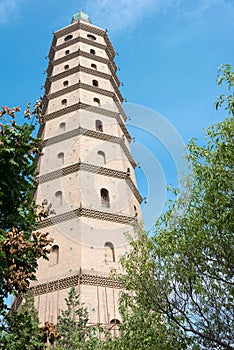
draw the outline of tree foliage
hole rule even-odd
[[[30,290],[25,297],[25,301],[20,312],[12,311],[10,314],[6,315],[1,325],[0,348],[6,350],[41,350],[44,348],[43,339],[43,334],[39,326],[39,321],[37,312],[34,306],[34,301],[33,294]]]
[[[99,332],[98,327],[94,327],[88,324],[89,319],[88,314],[87,308],[82,305],[79,300],[79,295],[75,287],[72,287],[66,299],[67,310],[62,310],[61,315],[59,316],[57,329],[61,336],[57,343],[58,349],[67,349],[71,350],[82,349],[95,349],[94,345],[97,344],[98,340],[95,335]]]
[[[172,201],[168,209],[156,222],[154,235],[150,237],[143,231],[139,232],[139,240],[131,242],[132,250],[128,258],[121,260],[127,273],[123,278],[124,285],[129,292],[134,291],[136,302],[139,308],[147,306],[150,311],[160,314],[166,327],[172,323],[181,330],[193,349],[234,349],[234,277],[234,188],[233,184],[234,146],[233,94],[226,96],[222,96],[217,107],[226,103],[229,114],[225,120],[208,128],[204,145],[199,147],[193,139],[188,146],[188,156],[191,167],[191,175],[187,182],[184,199]],[[230,66],[225,65],[221,68],[217,83],[226,82],[229,89],[233,88],[234,81]]]
[[[36,207],[33,200],[33,191],[37,188],[36,175],[37,176],[35,158],[41,156],[40,140],[31,136],[35,129],[36,123],[27,124],[26,122],[20,125],[16,122],[16,113],[20,111],[20,107],[10,108],[3,106],[0,115],[0,207],[0,263],[1,267],[0,284],[0,311],[3,313],[5,308],[4,299],[10,293],[26,292],[29,284],[29,280],[34,279],[37,266],[37,259],[40,257],[46,258],[48,251],[48,247],[49,241],[46,234],[42,233],[37,230],[37,218]],[[28,120],[33,113],[41,122],[41,101],[37,101],[31,114],[29,104],[24,114]]]

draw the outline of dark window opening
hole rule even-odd
[[[94,49],[90,49],[90,53],[92,54],[96,54],[95,50]]]
[[[69,35],[65,37],[64,40],[65,42],[71,40],[73,37],[73,35]]]
[[[66,50],[65,53],[65,55],[68,55],[70,52],[70,50]]]
[[[100,100],[98,98],[94,98],[93,101],[94,101],[96,105],[100,106]]]
[[[99,84],[97,80],[92,80],[92,85],[96,87],[98,87]]]
[[[102,188],[100,192],[101,196],[101,201],[102,207],[104,207],[109,208],[110,206],[109,191],[104,188]]]
[[[63,99],[61,102],[61,103],[65,108],[67,105],[67,99]]]
[[[87,34],[87,37],[91,40],[95,41],[96,39],[97,38],[93,35],[89,34]]]
[[[96,131],[104,132],[103,131],[103,126],[102,121],[98,120],[96,120],[95,123]]]
[[[70,69],[69,68],[69,65],[65,65],[64,68],[66,70]]]
[[[65,122],[61,122],[59,125],[60,130],[65,131],[66,127],[66,123]]]
[[[93,63],[91,64],[91,68],[95,69],[96,71],[97,69],[97,65]]]

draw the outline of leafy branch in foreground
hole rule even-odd
[[[1,267],[0,286],[0,310],[2,315],[6,310],[6,306],[4,300],[10,292],[12,294],[17,293],[26,292],[30,280],[34,279],[37,266],[37,260],[41,257],[46,258],[49,251],[49,247],[50,241],[47,233],[42,233],[37,230],[37,226],[38,216],[33,198],[33,192],[37,187],[36,174],[37,176],[37,167],[35,161],[35,157],[41,156],[40,139],[31,136],[35,130],[36,123],[29,124],[25,122],[21,125],[16,122],[16,114],[20,111],[20,107],[10,108],[3,106],[0,112],[0,217],[0,263]],[[29,103],[24,114],[26,119],[30,119],[33,114],[42,123],[42,116],[41,114],[42,104],[39,99],[34,105],[34,109],[31,113]]]
[[[143,231],[139,232],[139,239],[131,242],[132,249],[128,257],[121,260],[127,274],[122,277],[123,284],[127,291],[124,295],[132,294],[136,306],[140,309],[148,309],[150,313],[160,314],[162,321],[169,330],[171,324],[182,332],[184,339],[188,340],[189,349],[229,349],[234,349],[233,341],[234,337],[234,277],[234,187],[233,183],[234,173],[233,169],[234,159],[234,126],[233,109],[234,103],[233,94],[222,98],[222,102],[218,107],[225,102],[229,113],[228,117],[223,121],[208,128],[206,132],[205,144],[199,147],[193,139],[188,146],[188,157],[190,162],[192,175],[188,180],[189,185],[185,190],[188,201],[172,201],[170,207],[156,222],[154,235],[150,237]],[[234,87],[234,76],[230,66],[224,65],[221,70],[218,83],[226,82],[230,90]]]

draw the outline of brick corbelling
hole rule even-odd
[[[48,227],[64,222],[79,218],[80,217],[86,217],[90,218],[104,221],[108,221],[125,224],[131,224],[135,221],[133,217],[114,213],[101,211],[79,207],[81,208],[76,209],[72,211],[66,212],[62,214],[51,217],[40,222],[38,226],[39,228],[40,229]]]
[[[72,33],[73,31],[81,29],[90,33],[102,36],[106,42],[112,56],[113,58],[115,55],[115,51],[112,45],[106,32],[107,31],[92,25],[86,24],[83,22],[79,21],[60,30],[55,32],[54,35],[58,38],[64,35]]]
[[[66,88],[60,90],[54,93],[50,94],[46,96],[48,100],[51,100],[58,97],[70,92],[81,88],[82,89],[97,93],[102,95],[107,96],[114,98],[115,94],[114,92],[90,85],[79,82],[79,83],[73,85]],[[123,102],[123,97],[122,100],[121,102]],[[119,100],[118,101],[119,103]]]
[[[52,46],[51,49],[53,52],[53,54],[50,50],[49,57],[51,61],[55,58],[54,57],[56,51],[64,49],[73,45],[80,42],[88,44],[92,46],[92,47],[96,47],[102,49],[107,53],[108,59],[112,64],[115,71],[117,70],[117,68],[112,56],[111,55],[108,49],[108,47],[102,44],[99,44],[86,39],[81,37],[77,37],[62,44],[57,46]],[[97,55],[92,55],[95,56]],[[93,58],[94,60],[94,57]]]
[[[121,138],[114,136],[106,134],[105,133],[92,130],[79,127],[79,128],[71,130],[71,131],[53,137],[49,139],[45,140],[41,143],[41,147],[46,147],[53,144],[69,139],[76,136],[82,135],[102,140],[119,144],[122,148],[128,159],[134,168],[136,167],[136,164],[131,154],[125,144],[124,140]]]
[[[116,119],[119,124],[124,135],[128,141],[129,142],[131,142],[132,139],[125,125],[120,117],[118,113],[113,113],[115,114],[107,114],[108,116]],[[45,124],[41,124],[39,129],[38,132],[37,137],[41,138],[45,127]],[[89,106],[90,111],[92,111],[94,112],[102,115],[106,113],[102,112],[104,111],[99,109],[100,108],[93,110],[95,109],[92,109],[97,107],[93,107]],[[86,104],[85,106],[85,109],[88,108]],[[83,108],[84,108],[83,104],[82,107],[79,108]],[[55,118],[50,118],[52,119],[47,119],[50,120]],[[76,108],[76,109],[80,109],[78,108]]]
[[[44,116],[44,121],[46,122],[49,120],[51,120],[71,112],[81,109],[86,109],[90,111],[91,112],[97,113],[103,115],[104,115],[115,118],[119,116],[119,114],[115,112],[105,109],[99,107],[93,106],[80,102],[70,106],[57,111],[51,113]],[[122,115],[124,119],[125,120],[126,120],[126,116],[124,110]],[[120,104],[118,104],[117,107],[120,107]]]
[[[119,90],[115,80],[114,80],[113,76],[109,75],[110,74],[102,73],[79,65],[75,67],[51,77],[46,80],[45,87],[45,94],[47,94],[51,83],[60,79],[65,78],[73,74],[80,72],[84,72],[90,74],[94,76],[101,77],[109,80],[116,94],[121,102],[122,103],[124,99],[123,98]]]
[[[102,78],[110,80],[111,79],[111,75],[87,68],[80,65],[77,65],[77,66],[60,73],[56,75],[50,77],[50,78],[48,77],[44,86],[47,92],[49,89],[51,82],[57,81],[58,80],[69,76],[75,73],[82,72],[82,71],[92,75],[102,77]]]
[[[109,277],[108,275],[104,276],[102,273],[89,271],[85,270],[81,270],[70,274],[66,276],[58,276],[57,279],[47,281],[39,282],[33,282],[30,288],[33,292],[34,296],[41,295],[65,289],[82,284],[87,285],[100,286],[112,288],[116,288],[121,289],[122,285],[120,281],[114,278]]]
[[[84,51],[78,51],[78,50],[66,56],[64,56],[54,61],[50,61],[48,66],[47,71],[48,77],[50,77],[52,73],[53,67],[54,66],[68,61],[74,58],[82,56],[84,52],[86,54]],[[117,76],[116,71],[113,67],[113,63],[111,61],[107,60],[106,64],[108,65],[109,69],[110,69],[114,79],[116,80],[116,85],[119,86],[120,84],[119,80]],[[89,58],[95,61],[95,58],[96,56],[92,57]],[[102,73],[97,71],[96,72],[107,75],[106,73]],[[96,71],[92,69],[91,69],[92,72]]]
[[[77,37],[61,44],[53,47],[54,51],[58,51],[72,45],[76,43],[82,42],[91,45],[93,47],[99,48],[105,50],[106,50],[107,46],[96,42],[94,41],[89,40],[80,36]]]
[[[39,184],[40,184],[51,181],[55,179],[63,177],[76,172],[79,171],[85,171],[110,177],[113,177],[121,179],[125,179],[129,187],[135,196],[139,203],[141,203],[143,199],[129,176],[127,172],[124,172],[107,168],[101,167],[86,163],[84,163],[78,162],[80,163],[73,164],[64,168],[56,170],[52,172],[42,175],[38,177]]]

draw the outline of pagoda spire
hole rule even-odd
[[[91,24],[92,23],[90,18],[88,14],[87,14],[82,11],[80,11],[72,16],[72,20],[71,23],[77,22],[81,20],[87,22]]]

